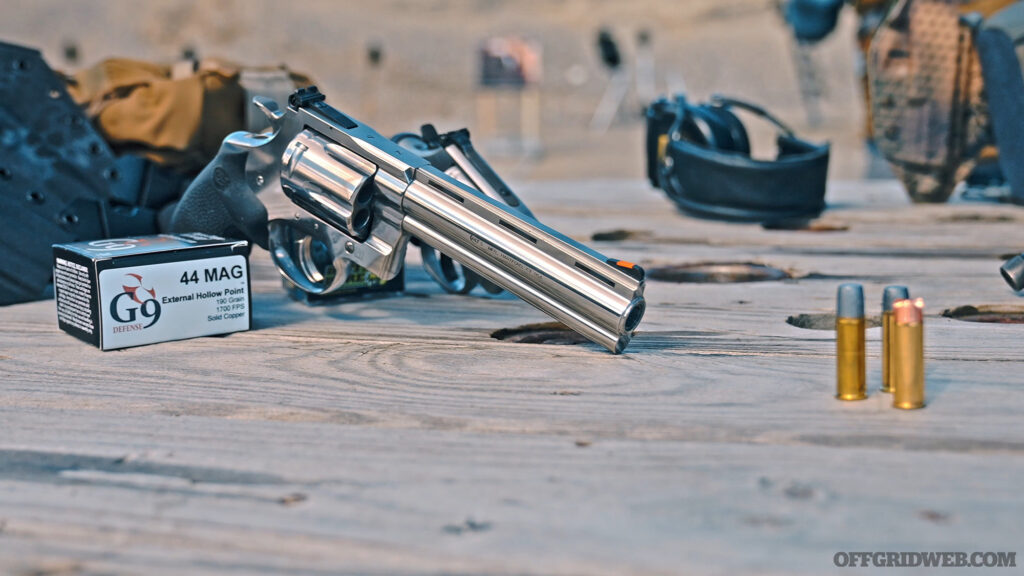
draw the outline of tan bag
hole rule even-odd
[[[961,15],[976,12],[986,18],[1020,0],[898,0],[889,4],[885,18],[873,33],[866,55],[869,114],[876,145],[915,202],[944,202],[980,161],[991,160],[996,154],[978,54],[970,32],[961,21]]]
[[[247,127],[248,97],[261,91],[259,85],[246,90],[241,83],[242,67],[219,60],[188,61],[170,66],[126,59],[109,59],[68,78],[68,90],[77,103],[85,107],[86,113],[116,153],[141,155],[161,165],[187,172],[197,172],[215,156],[224,137],[230,133]],[[280,68],[260,68],[261,74],[247,74],[248,77],[277,79],[276,85],[280,87],[282,77],[296,87],[310,85],[308,77]]]

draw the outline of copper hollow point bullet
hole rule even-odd
[[[892,333],[893,305],[896,300],[909,299],[909,289],[904,286],[888,286],[884,289],[882,303],[882,379],[881,392],[892,393],[891,369],[892,365]]]
[[[925,403],[924,353],[923,342],[923,318],[924,300],[920,298],[914,300],[897,300],[893,306],[893,344],[892,363],[893,407],[906,410],[923,408]]]
[[[867,397],[866,388],[865,327],[863,287],[858,284],[843,284],[838,288],[837,303],[836,335],[837,357],[837,398],[846,401],[862,400]]]

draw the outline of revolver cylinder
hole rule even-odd
[[[311,130],[305,129],[288,146],[282,158],[281,184],[285,193],[295,203],[359,240],[364,239],[370,229],[372,209],[373,192],[372,179],[377,169],[376,165]]]

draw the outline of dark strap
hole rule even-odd
[[[766,120],[777,127],[787,136],[794,137],[795,133],[789,126],[760,106],[745,101],[716,94],[711,97],[709,104],[713,106],[739,108],[747,111]]]

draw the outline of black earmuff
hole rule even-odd
[[[761,222],[817,217],[825,207],[824,198],[830,146],[817,144],[798,138],[788,126],[759,106],[739,100],[715,96],[707,103],[692,106],[683,96],[677,96],[674,101],[658,100],[647,111],[647,152],[648,176],[652,184],[662,189],[683,211],[696,216],[718,219]],[[746,111],[773,124],[779,131],[777,138],[778,155],[775,160],[765,161],[751,158],[751,144],[746,128],[733,110]]]
[[[678,103],[682,113],[677,114],[677,122],[672,135],[672,139],[682,139],[712,148],[749,154],[750,146],[746,130],[739,118],[726,107],[704,105],[692,106],[681,99]]]

